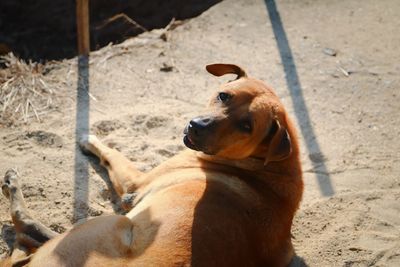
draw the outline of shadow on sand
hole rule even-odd
[[[89,132],[89,111],[90,107],[89,94],[89,57],[85,56],[80,56],[78,59],[78,78],[76,98],[76,114],[75,137],[75,147],[74,184],[73,223],[88,217],[88,212],[89,178],[88,167],[89,165],[87,160],[80,150],[79,145],[79,140],[83,135],[87,135]]]
[[[318,155],[323,160],[311,161],[318,180],[321,193],[325,196],[331,196],[335,194],[330,175],[326,165],[323,159],[323,154],[312,126],[309,114],[303,94],[303,90],[298,76],[296,67],[291,49],[288,41],[287,36],[274,0],[265,0],[266,5],[275,37],[284,69],[286,82],[288,87],[294,108],[295,113],[300,126],[300,130],[309,152]]]

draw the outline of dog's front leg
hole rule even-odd
[[[126,210],[130,210],[133,196],[134,198],[134,192],[138,186],[138,184],[143,173],[136,169],[133,163],[120,152],[105,145],[94,135],[86,135],[81,138],[80,142],[80,146],[83,152],[92,154],[99,158],[101,165],[107,169],[111,182],[116,192],[122,200],[122,207]]]

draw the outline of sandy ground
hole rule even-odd
[[[81,129],[76,130],[77,58],[54,63],[47,77],[58,81],[58,94],[64,96],[57,101],[57,107],[42,117],[45,121],[0,128],[0,173],[11,167],[18,168],[29,208],[34,216],[53,229],[63,231],[86,214],[93,216],[114,212],[108,196],[103,172],[94,159],[89,160],[76,149],[76,135],[89,124],[91,133],[97,134],[106,142],[126,154],[142,170],[148,170],[185,148],[181,140],[183,127],[189,119],[202,111],[209,96],[217,85],[228,79],[211,77],[204,69],[205,64],[219,62],[236,63],[247,69],[249,74],[264,80],[273,86],[297,123],[301,139],[305,189],[303,201],[294,223],[293,234],[297,253],[310,266],[400,266],[400,127],[400,62],[400,32],[400,7],[397,0],[333,1],[283,0],[274,5],[272,1],[248,0],[226,0],[168,33],[167,43],[159,38],[160,30],[153,31],[128,40],[117,46],[106,47],[90,56],[89,85],[91,97],[83,97],[80,110]],[[0,196],[0,221],[3,236],[9,238],[12,232],[7,200]],[[8,249],[6,242],[0,241],[0,253],[5,255]],[[326,55],[324,48],[335,49],[336,56]],[[85,99],[90,99],[90,105],[85,105]],[[88,123],[84,118],[89,113]]]

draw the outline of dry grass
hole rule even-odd
[[[1,62],[7,67],[0,70],[0,122],[10,124],[20,121],[28,122],[30,118],[34,118],[38,121],[41,120],[40,116],[45,113],[48,108],[52,106],[52,101],[53,91],[46,81],[44,64],[28,62],[18,59],[12,53],[0,58]]]

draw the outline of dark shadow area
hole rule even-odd
[[[75,144],[75,150],[74,189],[73,218],[74,222],[88,217],[88,212],[89,178],[88,167],[88,162],[84,155],[81,153],[79,145],[79,140],[83,135],[87,135],[89,132],[89,111],[90,107],[89,90],[89,58],[85,56],[80,56],[78,59],[78,76],[76,106]]]
[[[253,257],[248,257],[255,251],[257,251],[257,245],[259,245],[259,241],[255,236],[257,231],[246,231],[254,227],[250,219],[249,221],[245,209],[247,203],[242,202],[243,199],[224,186],[217,182],[208,181],[212,179],[206,172],[206,187],[202,196],[196,204],[193,217],[191,244],[191,266],[258,266]],[[246,224],[249,227],[241,227]],[[268,265],[258,265],[262,267]]]
[[[4,224],[2,227],[1,232],[1,236],[8,248],[8,251],[12,252],[14,248],[14,246],[16,239],[16,231],[13,224]]]
[[[264,179],[275,179],[279,180],[280,176],[265,178],[269,175],[274,176],[274,172],[262,174],[257,171],[247,170],[209,161],[202,161],[202,168],[205,173],[206,180],[205,190],[195,207],[192,228],[192,245],[191,249],[192,255],[191,266],[282,266],[282,262],[277,261],[287,259],[287,255],[290,245],[287,241],[291,239],[290,227],[294,213],[287,212],[293,204],[289,198],[285,198],[278,194]],[[300,257],[294,255],[289,266],[307,266]],[[222,173],[226,175],[225,179],[230,180],[229,185],[215,177],[222,177]],[[274,245],[265,245],[274,239]],[[266,177],[259,176],[266,175]]]
[[[329,172],[323,159],[323,154],[321,150],[316,136],[313,129],[308,111],[303,94],[303,91],[301,86],[293,56],[281,19],[274,0],[265,0],[266,5],[279,51],[281,59],[284,69],[286,82],[290,93],[294,108],[295,113],[300,126],[301,133],[305,141],[309,153],[319,155],[317,160],[311,160],[315,172],[318,180],[321,192],[325,196],[332,196],[334,192]]]
[[[22,59],[30,59],[37,61],[56,60],[66,58],[71,58],[77,55],[75,1],[53,0],[22,1],[10,0],[1,0],[0,5],[0,54],[11,51]],[[90,5],[90,23],[91,45],[92,50],[98,49],[112,42],[119,43],[128,38],[139,34],[146,30],[165,27],[173,19],[182,20],[197,16],[221,0],[172,0],[168,1],[160,0],[91,0]]]
[[[308,267],[309,265],[305,262],[303,258],[302,258],[297,255],[295,255],[292,259],[292,260],[289,265],[288,267]]]

